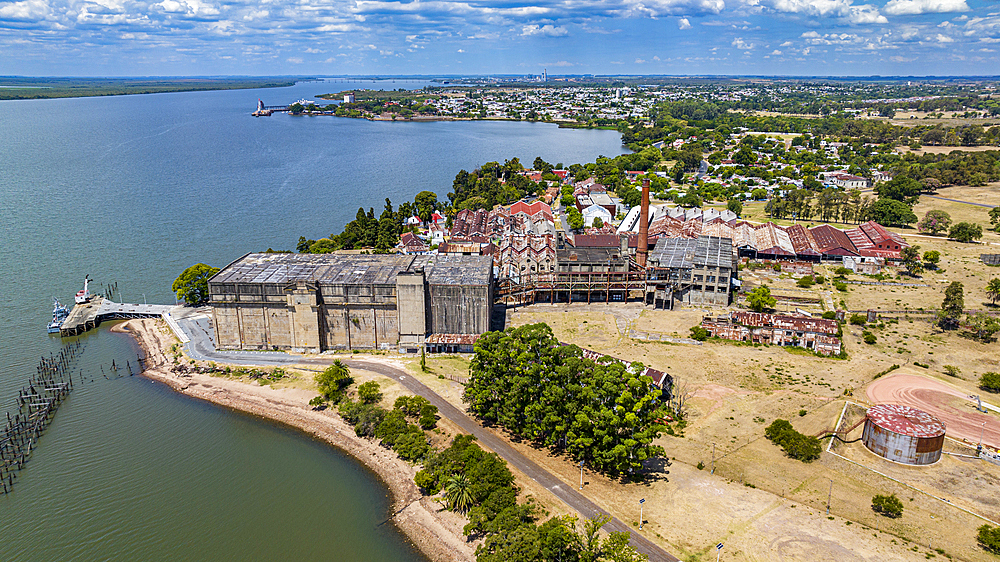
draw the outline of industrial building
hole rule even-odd
[[[937,462],[941,457],[945,434],[945,427],[943,423],[930,414],[908,406],[893,404],[879,404],[868,409],[862,437],[865,446],[874,453],[889,460],[910,465],[928,465]]]
[[[255,253],[246,255],[227,266],[209,280],[210,305],[213,309],[217,346],[223,349],[284,349],[309,352],[343,349],[397,349],[415,354],[431,335],[477,335],[490,330],[494,288],[492,260],[489,256],[436,255],[368,255]]]
[[[707,330],[710,336],[731,340],[783,346],[797,346],[812,350],[821,355],[839,355],[841,351],[841,340],[838,336],[839,328],[837,321],[802,316],[778,315],[740,311],[734,311],[727,315],[714,318],[710,317],[703,319],[701,326]]]
[[[732,291],[738,268],[737,257],[731,239],[707,236],[700,236],[694,239],[684,238],[659,238],[647,261],[646,304],[652,304],[656,308],[672,309],[674,303],[729,305],[732,299]]]

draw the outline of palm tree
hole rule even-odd
[[[987,284],[986,288],[986,292],[989,297],[994,304],[996,304],[997,300],[1000,300],[1000,278],[994,278]]]
[[[470,482],[464,473],[451,476],[447,479],[444,486],[445,494],[449,508],[459,512],[465,512],[472,507],[474,500],[471,491]]]

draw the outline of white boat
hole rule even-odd
[[[69,316],[69,310],[60,303],[58,299],[54,299],[53,319],[47,326],[47,333],[59,333],[64,320]]]
[[[84,288],[76,293],[75,298],[75,304],[83,304],[89,302],[91,295],[89,292],[89,276],[85,276],[85,281]]]

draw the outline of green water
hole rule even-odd
[[[551,125],[523,123],[383,123],[335,118],[249,117],[260,96],[271,106],[354,85],[309,83],[294,88],[55,100],[0,102],[0,274],[4,293],[0,300],[0,410],[7,410],[42,356],[59,349],[61,341],[44,333],[54,295],[68,303],[87,273],[97,281],[92,290],[116,281],[126,301],[173,302],[168,286],[181,269],[199,261],[221,266],[249,251],[293,247],[299,235],[317,238],[340,230],[362,205],[380,210],[386,196],[397,202],[427,188],[445,196],[458,169],[515,156],[529,163],[535,156],[568,164],[622,152],[617,132],[561,130]],[[384,524],[390,507],[386,489],[365,467],[339,451],[286,428],[182,396],[139,376],[105,380],[111,363],[134,365],[137,350],[129,338],[102,329],[80,337],[87,347],[78,367],[84,378],[58,412],[10,495],[0,497],[0,560],[423,560],[392,524]]]

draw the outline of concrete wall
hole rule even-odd
[[[428,285],[430,318],[429,332],[443,334],[478,334],[490,330],[490,320],[492,308],[492,296],[487,286]]]
[[[301,349],[311,352],[333,349],[380,349],[393,348],[403,343],[421,344],[429,333],[479,334],[489,330],[493,298],[491,286],[427,285],[422,272],[398,274],[395,285],[318,285],[302,282],[289,286],[247,283],[211,285],[216,340],[220,348],[239,349]]]

